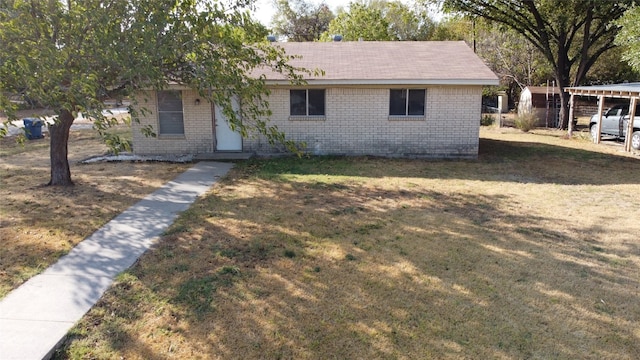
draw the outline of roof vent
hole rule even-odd
[[[334,42],[341,42],[343,38],[342,35],[336,34],[335,36],[334,34],[332,38]]]
[[[276,36],[272,35],[268,35],[267,38],[268,41],[271,42],[276,42]]]

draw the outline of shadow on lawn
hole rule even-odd
[[[24,191],[25,197],[8,192],[4,199],[6,217],[0,226],[4,239],[4,248],[0,256],[1,293],[7,293],[32,276],[45,269],[70,250],[78,242],[88,236],[99,227],[101,221],[106,221],[119,213],[114,208],[121,202],[131,202],[136,200],[122,195],[118,191],[108,192],[101,191],[91,184],[78,181],[74,187],[66,188],[47,187],[40,185],[25,185]],[[28,237],[31,241],[20,241]]]
[[[638,184],[640,177],[640,161],[634,158],[565,147],[536,143],[480,139],[478,160],[422,160],[388,159],[364,157],[323,157],[279,159],[275,161],[256,160],[248,165],[258,168],[260,176],[272,176],[277,177],[281,174],[344,176],[354,176],[380,178],[385,177],[407,177],[441,179],[461,179],[487,181],[502,181],[518,183],[576,185],[585,184],[602,185],[625,184]]]
[[[533,216],[512,210],[509,196],[492,194],[464,194],[420,187],[409,190],[359,186],[338,181],[318,184],[294,182],[278,177],[280,181],[252,179],[254,192],[243,194],[232,190],[243,179],[228,179],[225,187],[199,201],[176,222],[161,243],[120,280],[71,336],[92,345],[98,341],[116,354],[154,359],[168,356],[216,358],[345,358],[636,358],[640,353],[639,257],[636,229],[620,230],[621,241],[613,245],[601,241],[600,228],[585,228],[551,216]],[[482,179],[490,175],[470,172],[467,178]],[[99,335],[82,334],[97,327]],[[453,162],[460,165],[475,166],[473,162]],[[344,170],[353,176],[347,161]],[[387,176],[398,176],[387,168]]]
[[[3,250],[0,254],[0,295],[4,295],[30,278],[53,264],[63,255],[119,214],[128,207],[141,200],[152,188],[142,180],[128,174],[116,175],[109,170],[116,164],[96,164],[80,169],[76,168],[80,174],[75,179],[75,185],[71,187],[51,187],[38,184],[27,184],[24,178],[37,178],[38,173],[46,178],[46,170],[37,168],[22,169],[13,169],[4,176],[3,181],[16,181],[10,186],[4,186],[3,211],[5,215],[0,221],[0,234],[3,238]],[[136,193],[120,189],[124,185],[139,191]],[[88,177],[82,171],[93,172]]]

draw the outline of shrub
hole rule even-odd
[[[495,120],[493,116],[485,114],[481,119],[481,126],[490,126],[494,124]]]
[[[526,113],[520,114],[515,118],[515,126],[523,132],[527,132],[536,127],[538,122],[538,118],[532,113]]]

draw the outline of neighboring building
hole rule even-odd
[[[306,87],[291,86],[279,73],[265,73],[271,94],[268,100],[272,111],[270,122],[286,134],[287,138],[306,143],[308,152],[314,154],[367,155],[399,157],[476,158],[478,151],[482,85],[499,85],[497,76],[462,42],[308,42],[304,43],[276,43],[288,52],[302,57],[291,62],[296,66],[325,71],[323,76],[308,78]],[[176,87],[167,91],[142,93],[138,98],[141,105],[153,111],[134,126],[133,147],[137,154],[209,154],[219,152],[246,152],[266,155],[281,151],[279,146],[272,146],[262,137],[244,139],[230,129],[218,107],[200,102],[194,90]],[[144,137],[139,129],[150,124],[158,134],[157,138]]]

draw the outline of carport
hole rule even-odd
[[[574,106],[574,95],[587,96],[598,96],[598,136],[594,141],[599,144],[601,139],[602,123],[602,116],[604,108],[604,98],[621,98],[630,100],[629,114],[630,118],[627,124],[627,129],[625,140],[625,151],[630,152],[632,147],[631,145],[635,112],[636,105],[640,97],[640,82],[628,83],[605,85],[574,87],[569,87],[564,89],[570,94],[570,101],[569,118],[573,120]],[[571,120],[569,123],[569,135],[572,135],[572,124]]]

